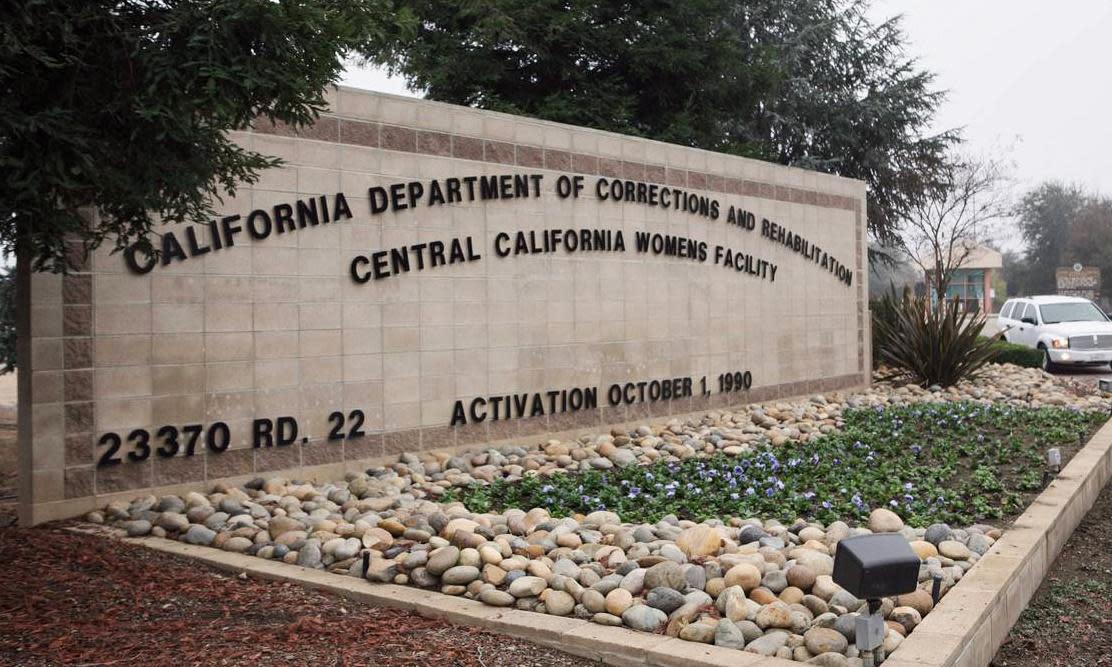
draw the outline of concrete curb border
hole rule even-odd
[[[1056,478],[888,659],[885,667],[983,667],[988,665],[1077,525],[1092,506],[1112,474],[1112,420],[1099,429]],[[619,667],[799,667],[800,663],[616,627],[602,626],[589,621],[488,606],[480,602],[395,584],[374,584],[362,579],[159,538],[118,538],[125,542],[196,560],[217,569],[264,579],[290,582],[368,604],[410,610],[427,617],[486,629]]]

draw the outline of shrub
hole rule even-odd
[[[1040,368],[1042,361],[1042,352],[1037,349],[1004,341],[995,341],[996,353],[992,361],[996,363],[1007,363],[1030,368]]]
[[[0,375],[15,370],[17,356],[16,339],[17,335],[16,320],[16,281],[14,268],[7,270],[0,270]]]
[[[980,335],[986,322],[983,314],[962,312],[957,300],[934,303],[927,297],[917,297],[907,291],[899,298],[893,291],[882,297],[872,319],[879,360],[914,382],[926,387],[931,385],[950,386],[964,379],[972,378],[985,365],[995,359],[996,343]]]

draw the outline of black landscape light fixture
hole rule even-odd
[[[874,534],[847,538],[838,543],[834,562],[833,581],[855,596],[868,602],[868,614],[858,616],[855,629],[856,635],[855,644],[866,667],[873,667],[884,660],[883,650],[875,654],[882,646],[887,626],[879,613],[881,598],[910,593],[917,589],[920,560],[907,541],[900,534]]]

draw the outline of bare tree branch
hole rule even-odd
[[[1002,159],[987,157],[955,157],[944,182],[927,197],[913,207],[901,226],[898,247],[922,270],[937,301],[944,300],[954,272],[965,264],[978,246],[992,237],[996,224],[1011,212],[1010,179],[1008,165]]]

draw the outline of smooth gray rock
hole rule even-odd
[[[742,650],[748,642],[740,629],[731,621],[727,618],[721,618],[718,622],[714,637],[714,644],[726,648]]]
[[[141,520],[126,521],[123,526],[129,537],[137,537],[144,536],[150,533],[152,529],[151,521]]]
[[[461,565],[450,568],[441,575],[441,580],[443,584],[450,585],[466,585],[479,578],[481,573],[477,567],[466,565]]]
[[[788,632],[778,631],[773,631],[749,643],[744,650],[748,652],[770,657],[775,655],[780,648],[784,647],[789,637]]]
[[[311,568],[318,568],[322,567],[322,554],[319,540],[315,539],[308,539],[301,547],[298,552],[297,564],[304,567]]]
[[[624,624],[634,629],[647,632],[655,632],[661,628],[668,620],[668,615],[662,611],[642,604],[635,604],[626,610],[621,617]]]
[[[952,539],[953,533],[952,529],[946,523],[936,523],[928,527],[924,534],[924,540],[933,544],[937,547],[942,542]]]
[[[210,546],[216,537],[216,532],[200,524],[194,524],[189,527],[182,537],[183,541],[190,544],[205,546]]]
[[[651,589],[662,587],[670,588],[680,591],[686,589],[687,585],[683,570],[679,564],[669,560],[657,564],[647,569],[644,578],[644,588]]]
[[[685,596],[675,589],[664,587],[658,587],[650,590],[645,599],[645,604],[656,609],[660,610],[666,614],[670,614],[685,603]]]

